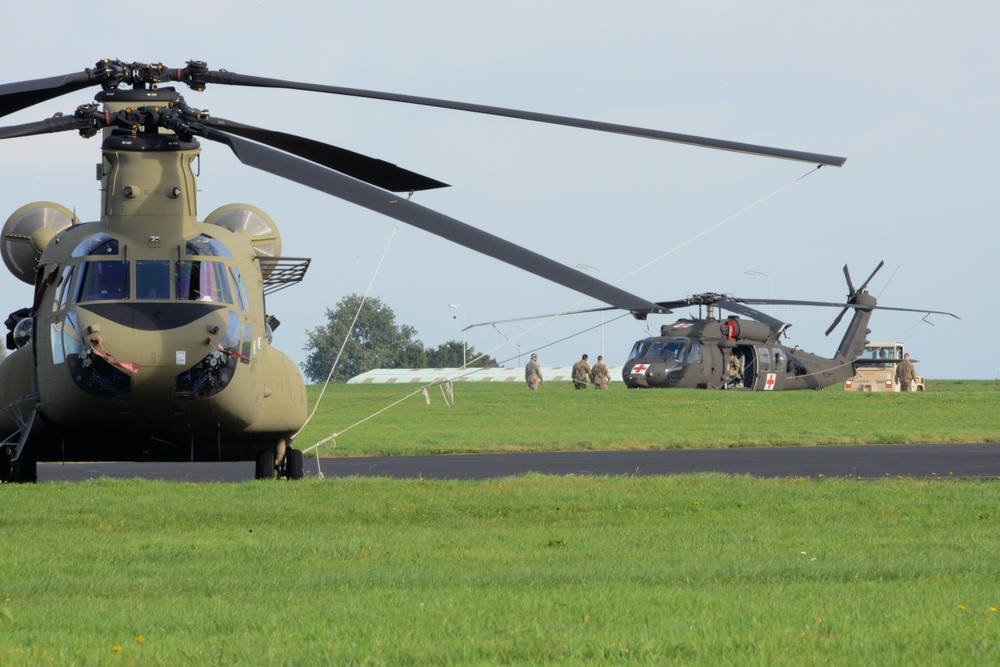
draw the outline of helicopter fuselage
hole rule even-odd
[[[662,327],[660,336],[642,339],[636,342],[622,370],[625,385],[630,388],[740,389],[768,391],[808,389],[818,389],[838,383],[853,374],[853,363],[840,357],[829,359],[781,344],[777,340],[782,329],[775,330],[766,324],[731,317],[725,320],[710,319],[683,319]],[[730,359],[735,356],[735,365]]]
[[[192,163],[199,151],[196,143],[182,144],[174,137],[116,135],[105,139],[101,221],[72,225],[47,240],[37,262],[31,338],[0,363],[0,400],[5,405],[36,395],[37,410],[30,438],[32,456],[37,460],[161,459],[172,460],[248,460],[289,440],[306,421],[305,387],[300,371],[286,355],[271,346],[259,256],[247,233],[197,221]],[[0,415],[0,432],[17,432],[19,420],[10,412]]]

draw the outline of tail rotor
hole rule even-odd
[[[876,274],[884,265],[884,261],[880,261],[878,265],[860,287],[855,290],[847,264],[843,268],[846,280],[849,290],[847,301],[848,304],[855,304],[859,295],[868,289],[869,284]],[[825,333],[827,336],[837,327],[850,306],[844,306],[833,322],[828,328]]]

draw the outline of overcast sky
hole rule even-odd
[[[846,297],[843,265],[859,283],[884,259],[870,289],[883,305],[951,311],[963,318],[875,312],[871,340],[903,340],[928,378],[1000,378],[992,333],[1000,330],[1000,308],[996,308],[997,122],[1000,112],[997,2],[677,2],[455,2],[175,2],[169,3],[49,2],[44,13],[24,2],[3,10],[7,32],[1,46],[4,82],[82,71],[104,57],[182,67],[187,60],[206,60],[212,69],[510,107],[847,157],[844,167],[818,170],[807,164],[486,116],[330,95],[210,86],[206,92],[182,91],[189,103],[225,118],[310,137],[392,162],[453,186],[413,196],[415,201],[570,265],[586,264],[593,275],[654,301],[711,291],[745,296],[838,301]],[[307,331],[324,323],[324,312],[346,294],[371,290],[428,346],[462,338],[462,324],[597,306],[593,300],[415,229],[331,198],[240,165],[224,146],[202,142],[199,215],[231,202],[252,203],[271,214],[283,235],[283,255],[314,258],[304,283],[271,296],[268,308],[282,321],[273,343],[301,363]],[[0,148],[7,215],[30,201],[51,200],[74,209],[83,220],[97,219],[99,142],[68,134],[6,141]],[[468,331],[468,343],[513,367],[537,350],[544,365],[569,365],[585,351],[595,358],[603,344],[599,315],[585,315],[543,324],[511,324]],[[789,344],[831,356],[845,327],[824,338],[836,310],[774,307],[771,314],[792,323]],[[633,342],[674,318],[656,317],[645,323],[608,314],[603,328],[604,354],[612,365],[622,364]],[[40,119],[92,100],[83,90],[3,119],[8,125]],[[4,313],[31,304],[31,289],[5,273],[0,276]]]

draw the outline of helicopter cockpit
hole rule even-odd
[[[685,355],[687,351],[687,361],[691,363],[701,363],[701,346],[697,343],[685,338],[676,338],[664,341],[653,338],[648,338],[636,342],[627,360],[642,359],[648,361],[658,360],[680,362],[685,359]]]
[[[232,258],[231,254],[218,240],[202,235],[187,243],[187,258],[178,260],[154,259],[135,259],[135,289],[133,294],[131,277],[132,261],[104,257],[119,254],[119,241],[102,233],[93,235],[80,243],[71,255],[70,263],[64,268],[60,285],[60,297],[53,303],[57,310],[70,304],[95,301],[162,300],[198,301],[232,305],[243,311],[249,310],[247,290],[239,270],[223,260]],[[74,274],[79,276],[74,284]]]

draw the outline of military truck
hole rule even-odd
[[[868,342],[863,353],[855,362],[856,375],[844,382],[844,389],[850,391],[875,392],[901,392],[900,384],[895,381],[896,368],[902,360],[905,350],[902,342]],[[924,391],[924,378],[921,376],[916,378],[915,391]]]

